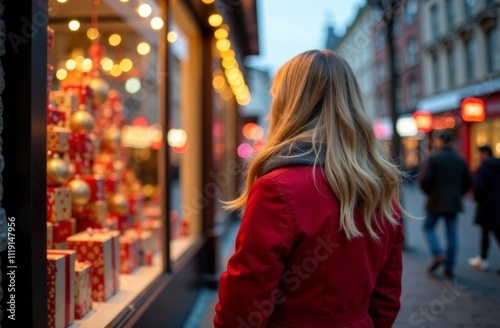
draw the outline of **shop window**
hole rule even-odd
[[[159,31],[164,23],[162,10],[152,1],[137,7],[138,2],[98,1],[74,1],[60,2],[50,1],[49,21],[48,78],[49,103],[47,111],[47,172],[48,196],[47,237],[48,285],[64,285],[54,270],[62,256],[69,258],[70,269],[76,258],[75,294],[80,296],[66,305],[53,302],[54,293],[49,293],[49,323],[59,320],[56,316],[65,311],[61,307],[75,306],[75,326],[104,327],[122,313],[166,270],[163,232],[165,219],[161,200],[165,190],[160,178],[165,163],[161,160],[165,145],[161,118],[164,114],[159,91],[166,84],[158,66],[163,57],[159,53]],[[92,302],[100,302],[92,311]],[[66,316],[67,325],[73,319]]]
[[[170,211],[169,215],[170,225],[170,258],[175,263],[197,240],[200,236],[202,231],[202,214],[207,204],[218,190],[212,185],[202,185],[202,173],[199,166],[202,161],[202,123],[201,116],[202,98],[201,89],[192,87],[201,84],[201,65],[202,61],[201,52],[201,36],[194,19],[189,11],[181,2],[172,9],[172,25],[170,35],[175,34],[175,38],[170,39],[169,69],[170,87],[170,125],[168,132],[171,177],[170,194]]]
[[[487,45],[488,67],[490,72],[494,72],[500,70],[500,54],[498,38],[499,38],[498,31],[498,27],[491,27],[486,33]]]
[[[494,157],[500,157],[500,118],[491,118],[479,123],[475,123],[471,125],[470,153],[471,163],[471,167],[474,169],[478,167],[480,163],[479,155],[476,148],[488,144],[492,149]]]
[[[406,25],[410,25],[414,23],[416,21],[418,12],[418,4],[417,0],[407,0],[406,4],[404,8],[405,23]]]

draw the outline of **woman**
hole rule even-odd
[[[273,99],[271,107],[269,134],[265,146],[258,152],[249,166],[245,189],[241,197],[227,204],[230,209],[246,208],[237,237],[235,253],[229,260],[227,271],[220,278],[219,299],[214,320],[215,327],[285,327],[289,328],[326,327],[391,327],[400,309],[403,235],[400,216],[401,206],[398,199],[400,179],[398,169],[385,159],[377,145],[371,124],[365,113],[358,84],[351,69],[345,60],[333,52],[312,50],[300,54],[285,64],[276,74],[272,88]]]

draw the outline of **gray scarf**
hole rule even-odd
[[[314,166],[315,154],[313,151],[308,153],[312,148],[312,143],[306,142],[295,142],[290,146],[286,146],[281,148],[270,158],[263,164],[261,171],[261,176],[279,168],[293,166]],[[326,149],[325,146],[321,147],[317,163],[318,166],[324,166]]]

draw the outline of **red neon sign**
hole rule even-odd
[[[484,121],[486,115],[484,101],[478,98],[465,98],[462,102],[461,107],[461,111],[462,119],[467,122],[480,122]]]
[[[426,132],[430,132],[433,128],[433,118],[431,113],[424,111],[415,111],[412,116],[416,123],[418,132],[419,131]]]

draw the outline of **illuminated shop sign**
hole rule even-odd
[[[482,122],[485,118],[485,109],[484,100],[477,98],[465,98],[462,102],[461,107],[461,111],[462,119],[467,122]]]
[[[418,131],[425,132],[430,132],[433,128],[433,118],[431,113],[430,112],[422,111],[415,111],[412,116],[416,123],[417,129]]]

